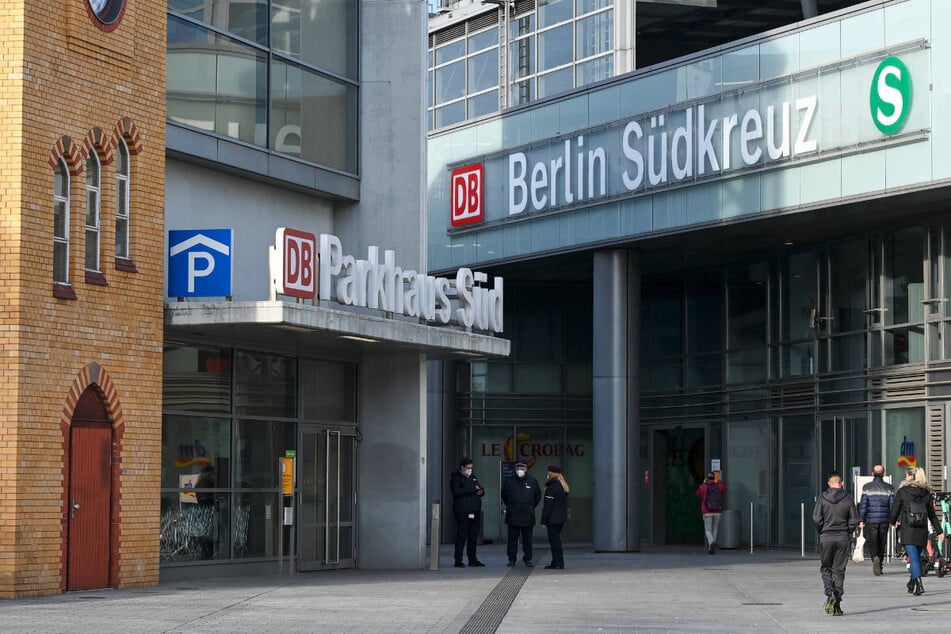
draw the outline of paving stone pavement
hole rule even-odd
[[[699,547],[652,549],[643,553],[596,554],[587,549],[566,549],[566,570],[545,570],[548,552],[537,548],[539,560],[522,584],[512,584],[514,596],[496,631],[502,633],[549,632],[822,632],[948,631],[951,620],[951,578],[926,577],[924,595],[916,598],[905,591],[906,572],[904,562],[887,563],[883,577],[872,576],[870,563],[848,564],[842,617],[827,616],[822,609],[823,600],[817,557],[786,551],[719,551],[712,557]],[[505,567],[505,550],[498,545],[479,547],[486,568],[452,568],[451,547],[443,547],[439,571],[342,570],[286,576],[232,578],[171,582],[148,588],[73,592],[58,596],[0,601],[0,632],[185,633],[252,632],[463,632],[480,610],[492,609],[487,599],[512,570]]]

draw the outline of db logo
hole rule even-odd
[[[483,220],[483,165],[480,163],[457,168],[451,172],[451,225],[455,227],[477,223]]]
[[[280,271],[280,275],[275,275],[274,284],[277,293],[303,298],[313,298],[316,294],[316,239],[314,234],[283,227],[277,229],[275,239],[276,266],[271,267],[274,272]]]

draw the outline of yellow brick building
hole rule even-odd
[[[164,2],[73,0],[57,3],[16,0],[0,2],[0,250],[0,541],[0,597],[48,594],[87,587],[148,585],[158,581],[158,474],[161,450],[162,321],[164,226],[166,7]]]

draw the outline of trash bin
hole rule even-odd
[[[718,530],[717,539],[717,547],[721,549],[735,549],[739,547],[740,522],[740,514],[738,510],[723,510],[721,514]]]

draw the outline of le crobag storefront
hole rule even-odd
[[[429,267],[438,272],[457,266],[479,266],[505,275],[512,302],[506,320],[513,342],[512,359],[467,364],[459,371],[461,444],[484,462],[481,478],[497,471],[510,443],[519,458],[523,445],[559,446],[572,488],[572,525],[584,511],[596,550],[637,550],[642,539],[658,543],[702,541],[693,492],[702,475],[719,463],[730,486],[729,506],[741,512],[741,541],[799,547],[801,505],[811,506],[831,468],[845,472],[849,489],[879,461],[895,479],[911,464],[926,468],[934,488],[946,489],[951,307],[951,195],[951,80],[934,70],[951,64],[951,3],[928,0],[879,2],[813,20],[430,136]],[[577,339],[585,340],[589,357],[571,356]],[[514,303],[526,293],[545,309]],[[585,445],[584,456],[568,456],[567,446]],[[566,397],[552,408],[553,385]],[[548,411],[557,424],[539,421],[538,411]],[[587,391],[578,386],[587,360]],[[583,501],[581,513],[574,492],[578,480]]]

